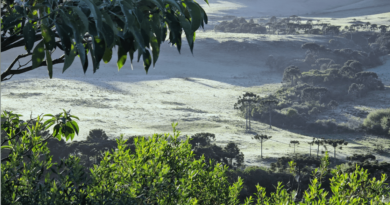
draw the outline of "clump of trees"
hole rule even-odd
[[[236,102],[234,105],[234,109],[236,109],[242,112],[244,115],[246,119],[245,128],[246,130],[250,130],[251,129],[250,122],[252,115],[252,111],[255,107],[258,100],[258,96],[255,94],[251,92],[245,92],[241,97],[240,95]]]
[[[368,114],[366,118],[363,123],[363,127],[368,131],[375,134],[388,135],[390,135],[390,109],[379,109]]]
[[[253,19],[252,19],[248,22],[243,18],[236,18],[231,21],[232,22],[227,21],[223,21],[219,24],[215,26],[215,30],[218,31],[236,33],[248,33],[263,34],[267,33],[267,30],[265,26],[258,24],[254,23]]]
[[[215,134],[209,133],[197,133],[191,137],[189,142],[192,146],[194,154],[196,159],[200,159],[204,158],[206,162],[212,161],[213,166],[218,163],[225,166],[225,165],[231,168],[236,168],[242,166],[244,161],[244,155],[239,149],[237,144],[233,142],[229,142],[225,147],[218,146],[210,142],[215,141]]]

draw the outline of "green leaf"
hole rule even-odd
[[[106,47],[105,50],[103,57],[104,64],[105,63],[107,63],[111,60],[112,56],[112,48],[110,48]]]
[[[69,121],[71,127],[73,127],[73,128],[77,135],[78,135],[79,131],[79,127],[77,123],[74,121]]]
[[[201,14],[202,12],[197,4],[192,2],[186,1],[187,7],[189,10],[191,17],[191,28],[194,33],[200,26],[202,22],[202,16]]]
[[[81,9],[80,7],[73,7],[73,12],[77,14],[79,17],[84,26],[84,28],[89,28],[89,24],[88,19],[87,17]]]
[[[183,14],[184,14],[184,13],[180,5],[174,0],[164,0],[164,3],[168,3],[170,5],[177,8],[180,13]]]
[[[122,68],[126,61],[127,57],[127,53],[123,48],[122,46],[118,46],[118,62],[117,60],[118,71]]]
[[[96,62],[99,64],[103,57],[105,53],[105,42],[101,39],[96,36],[94,38],[93,45],[94,55],[96,59]]]
[[[125,14],[126,20],[125,32],[130,31],[133,35],[135,38],[135,40],[138,45],[142,50],[143,53],[145,49],[144,41],[140,32],[135,27],[134,25],[135,17],[128,11],[132,9],[132,6],[128,3],[124,1],[122,1],[121,4],[121,9],[124,14]]]
[[[53,136],[59,138],[57,139],[61,140],[61,136],[59,135],[60,133],[60,125],[58,124],[56,124],[53,129]]]
[[[74,118],[78,120],[80,119],[76,116],[72,115],[69,116],[73,118]]]
[[[208,22],[208,18],[206,13],[202,7],[200,5],[199,7],[202,12],[202,18],[203,20],[202,21],[206,22],[204,23],[207,24]],[[203,26],[203,22],[202,23]]]
[[[155,66],[155,62],[156,63],[159,56],[160,49],[157,38],[152,35],[151,36],[150,41],[152,49],[153,61],[153,67]]]
[[[111,27],[107,23],[103,22],[103,31],[102,31],[106,45],[108,48],[112,48],[114,46],[115,40],[115,36],[113,31]]]
[[[83,44],[81,43],[77,43],[76,45],[77,49],[82,65],[84,73],[85,74],[87,70],[88,66],[88,60],[85,48]]]
[[[44,40],[46,48],[47,49],[51,51],[52,50],[56,47],[55,37],[55,33],[50,29],[52,28],[45,26],[43,23],[41,26],[43,40]]]
[[[158,14],[154,14],[152,18],[152,22],[151,24],[153,31],[155,33],[159,46],[163,40],[164,42],[164,39],[162,39],[162,30],[161,25],[160,14],[156,13]]]
[[[34,69],[38,67],[43,61],[45,56],[44,46],[44,42],[43,40],[34,48],[32,56],[32,69]]]
[[[124,33],[126,33],[130,28],[130,26],[132,26],[134,22],[135,18],[129,11],[131,7],[127,2],[123,1],[121,1],[120,8],[121,6],[121,11],[124,13],[126,21],[126,26],[124,28]]]
[[[13,149],[13,147],[12,146],[4,145],[6,146],[1,146],[1,150],[6,149]]]
[[[73,45],[71,45],[71,50],[69,54],[70,55],[65,55],[65,59],[64,63],[63,72],[64,73],[66,69],[68,69],[72,64],[74,60],[77,53],[77,50],[75,46]]]
[[[93,66],[93,72],[95,73],[98,68],[99,70],[99,63],[97,63],[95,54],[95,50],[92,48],[91,44],[87,43],[87,48],[89,49],[92,60]]]
[[[183,28],[183,29],[185,32],[188,43],[190,47],[191,53],[193,53],[193,37],[194,33],[191,28],[191,26],[188,20],[183,16],[179,16],[180,23]]]
[[[42,126],[46,128],[43,128],[46,130],[52,126],[54,123],[55,125],[55,121],[53,120],[49,121],[46,121],[44,125]]]
[[[102,15],[100,11],[96,6],[91,0],[82,0],[83,2],[87,4],[87,5],[91,11],[91,14],[94,18],[97,30],[101,33],[103,28]]]
[[[159,0],[149,0],[156,5],[159,9],[160,11],[164,11],[163,3]]]
[[[61,24],[55,23],[56,27],[57,33],[59,36],[61,40],[61,43],[65,52],[66,55],[70,55],[68,54],[70,53],[72,44],[70,36],[70,32],[71,28],[64,24]]]
[[[46,61],[48,72],[50,79],[52,79],[53,71],[53,66],[51,56],[51,54],[49,50],[46,50]]]
[[[147,75],[150,66],[152,62],[152,60],[151,56],[149,52],[150,51],[145,49],[145,52],[143,54],[144,68],[146,72]]]
[[[18,23],[22,22],[21,18],[25,15],[21,14],[18,14],[14,13],[10,15],[5,16],[8,18],[2,18],[1,26],[2,26],[1,30],[7,30],[14,26],[20,24]]]
[[[31,23],[29,22],[27,22],[23,29],[23,34],[25,41],[26,50],[30,53],[34,45],[35,41],[35,31]]]
[[[105,23],[111,27],[111,29],[114,33],[114,35],[117,35],[119,31],[118,30],[116,27],[115,23],[112,20],[110,16],[107,12],[102,12],[104,19]]]

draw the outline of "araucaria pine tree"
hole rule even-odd
[[[295,140],[291,140],[289,146],[292,145],[293,145],[294,149],[294,155],[295,153],[295,146],[299,145],[300,144],[299,141]]]
[[[264,142],[272,138],[272,136],[268,136],[264,134],[260,134],[255,135],[252,139],[254,139],[260,141],[261,145],[261,159],[262,157],[262,148],[263,142]]]
[[[349,143],[344,140],[340,140],[336,139],[333,140],[326,140],[325,143],[331,145],[334,149],[334,158],[336,158],[336,149],[338,146],[340,150],[342,149],[342,145],[346,145],[345,146]]]

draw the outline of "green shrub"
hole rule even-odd
[[[320,113],[320,111],[317,107],[313,107],[308,113],[310,115],[315,115]]]
[[[235,205],[239,203],[238,197],[243,185],[242,179],[238,176],[238,181],[230,185],[226,173],[228,167],[217,164],[213,166],[207,166],[203,156],[200,160],[195,159],[188,138],[184,141],[179,140],[179,133],[175,128],[177,124],[172,124],[174,136],[154,134],[151,138],[139,137],[134,138],[135,152],[131,153],[126,147],[126,142],[122,135],[117,141],[117,149],[111,153],[106,151],[103,158],[99,164],[90,169],[90,173],[85,172],[78,157],[72,156],[58,164],[53,164],[47,145],[38,134],[54,125],[54,133],[51,137],[71,139],[78,133],[78,125],[71,118],[78,118],[64,111],[61,115],[44,115],[53,117],[41,124],[42,118],[38,118],[37,123],[31,126],[19,119],[19,115],[6,112],[1,116],[2,120],[1,128],[6,134],[1,142],[8,142],[0,148],[10,150],[9,155],[2,159],[1,174],[1,204],[132,204],[224,204]],[[314,170],[312,180],[302,198],[294,197],[297,192],[288,192],[283,188],[281,180],[277,178],[278,184],[276,191],[268,198],[264,187],[257,185],[256,204],[295,204],[299,201],[303,204],[331,204],[342,203],[361,204],[368,200],[377,204],[384,204],[382,199],[390,194],[390,188],[384,183],[387,175],[383,174],[381,180],[368,180],[368,172],[356,166],[352,174],[344,174],[340,167],[332,171],[332,176],[330,189],[333,193],[327,197],[329,193],[321,188],[321,180],[329,170],[328,153],[321,161],[321,166]],[[254,178],[258,171],[265,173],[260,169],[249,169],[245,172]],[[299,164],[291,161],[289,165],[292,173]],[[249,205],[254,201],[251,196],[246,199],[244,204]],[[388,164],[380,163],[381,167],[388,167]],[[231,145],[227,149],[236,149]],[[275,183],[276,179],[266,184]],[[85,178],[89,173],[91,178]]]
[[[286,113],[287,116],[289,117],[293,117],[297,115],[298,115],[298,111],[296,109],[290,108],[289,108]]]
[[[26,126],[30,132],[20,132],[20,127],[27,125],[19,120],[18,116],[5,113],[2,117],[2,128],[7,134],[6,138],[12,142],[2,148],[12,149],[10,155],[2,160],[1,173],[1,184],[2,204],[104,204],[148,204],[234,204],[242,185],[242,180],[230,187],[225,174],[227,168],[219,165],[207,167],[203,157],[196,161],[188,139],[182,143],[178,138],[180,133],[174,129],[176,125],[172,124],[174,133],[173,138],[170,134],[160,135],[155,134],[149,139],[142,137],[134,139],[135,153],[130,153],[126,146],[126,140],[123,140],[123,135],[117,140],[117,149],[111,153],[106,152],[100,163],[90,170],[90,173],[85,172],[78,157],[71,156],[59,164],[52,164],[50,153],[46,144],[42,144],[41,136],[37,135],[39,130],[45,130],[50,120],[42,124],[37,123],[36,126]],[[68,128],[68,132],[61,133],[66,123],[71,121],[65,120],[65,124],[59,124],[59,140],[62,134],[68,139],[74,135],[74,129]],[[31,150],[29,160],[25,161],[26,150]],[[91,180],[86,177],[89,173]]]
[[[370,132],[376,134],[389,134],[390,129],[389,128],[390,108],[386,108],[388,109],[382,109],[374,111],[368,114],[368,115],[364,121],[363,124],[364,128],[365,128]]]

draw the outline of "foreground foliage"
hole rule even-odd
[[[106,152],[102,160],[91,169],[89,173],[84,172],[79,158],[74,156],[64,159],[58,164],[52,163],[52,159],[46,143],[42,138],[39,131],[48,129],[54,125],[52,137],[71,139],[78,133],[78,126],[71,118],[78,118],[65,112],[58,115],[44,115],[52,118],[42,123],[42,117],[38,117],[35,124],[21,121],[18,115],[6,111],[2,115],[2,131],[7,132],[2,141],[2,150],[9,150],[7,157],[2,159],[2,166],[1,203],[6,204],[153,204],[239,204],[238,196],[243,186],[243,182],[239,177],[237,182],[230,185],[226,175],[227,167],[218,163],[213,166],[205,166],[208,164],[212,165],[211,161],[207,163],[203,157],[195,160],[189,137],[184,142],[178,139],[180,133],[175,128],[177,124],[172,124],[174,134],[154,135],[149,138],[141,137],[134,138],[135,148],[135,153],[130,152],[122,135],[117,141],[117,149],[110,152]],[[321,163],[321,167],[314,170],[312,182],[302,196],[296,191],[288,192],[280,182],[275,193],[271,193],[271,197],[266,196],[265,188],[257,186],[258,193],[253,197],[247,198],[244,204],[363,204],[384,204],[383,199],[389,195],[390,189],[385,182],[387,176],[383,174],[381,180],[374,179],[369,180],[367,172],[357,166],[353,173],[344,173],[339,167],[332,171],[331,187],[332,193],[325,192],[321,187],[321,180],[328,171],[329,162],[327,152]],[[295,163],[290,161],[290,170],[299,179],[300,172],[295,172]]]
[[[136,51],[138,53],[137,62],[142,56],[146,74],[153,63],[153,67],[159,57],[160,45],[169,38],[169,43],[176,46],[180,53],[183,30],[192,53],[195,39],[195,32],[208,21],[206,13],[198,3],[192,0],[175,1],[171,0],[143,0],[139,1],[127,0],[110,1],[96,0],[67,1],[57,0],[40,0],[26,1],[8,0],[1,3],[1,53],[17,47],[24,46],[27,53],[17,56],[7,69],[1,75],[1,81],[9,80],[12,76],[30,71],[42,66],[47,66],[49,77],[53,77],[53,64],[64,63],[63,72],[71,66],[76,56],[79,56],[84,74],[87,70],[88,66],[92,64],[94,73],[98,70],[101,60],[106,63],[111,61],[114,50],[117,50],[117,62],[118,70],[123,67],[129,54],[132,63]],[[65,54],[57,58],[52,55],[57,48]],[[32,56],[31,60],[22,66],[19,60]],[[92,63],[87,61],[92,58]],[[91,58],[87,58],[89,53]],[[32,61],[32,65],[27,64]],[[114,46],[118,48],[113,50]]]

